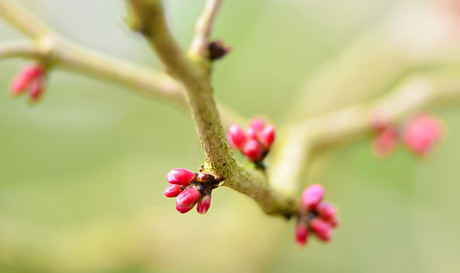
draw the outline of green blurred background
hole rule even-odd
[[[59,70],[52,72],[45,98],[35,107],[29,107],[24,99],[10,99],[7,90],[10,81],[26,60],[1,60],[0,66],[0,130],[0,272],[296,272],[460,272],[460,199],[458,156],[460,152],[460,110],[456,108],[438,108],[435,112],[449,124],[449,135],[433,157],[419,161],[402,148],[386,161],[375,160],[370,151],[368,138],[320,158],[310,174],[310,180],[325,185],[328,198],[339,206],[343,224],[335,233],[335,238],[327,245],[311,240],[305,249],[296,248],[293,237],[294,223],[265,215],[252,200],[228,188],[215,190],[211,208],[206,216],[191,213],[181,216],[175,209],[175,200],[164,198],[165,176],[170,169],[177,167],[196,169],[203,163],[203,156],[190,116],[166,103],[138,96],[121,86]],[[217,99],[247,116],[265,114],[276,124],[282,124],[293,100],[309,75],[324,63],[338,57],[347,46],[387,17],[401,0],[272,0],[233,0],[225,2],[219,15],[213,36],[233,46],[232,54],[216,64],[214,78]],[[159,63],[142,38],[130,32],[122,21],[125,12],[122,1],[15,0],[70,40],[112,56],[158,68]],[[194,22],[205,1],[167,0],[167,9],[172,27],[181,44],[186,47],[192,38]],[[23,38],[4,22],[0,22],[0,39],[4,41]]]

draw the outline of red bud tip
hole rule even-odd
[[[430,152],[436,142],[439,140],[442,133],[442,126],[439,120],[435,118],[428,115],[421,115],[412,120],[409,125],[405,129],[403,135],[403,139],[406,146],[412,151],[417,154],[422,156]]]
[[[330,225],[335,228],[336,227],[338,227],[340,223],[340,221],[337,215],[334,215],[334,216],[328,219],[327,220]]]
[[[307,227],[305,225],[298,223],[296,227],[296,231],[295,236],[296,234],[296,241],[299,246],[303,246],[306,244],[309,232]]]
[[[169,184],[166,188],[164,192],[164,195],[167,197],[177,197],[181,192],[180,185],[174,184]]]
[[[267,126],[266,126],[260,134],[260,140],[265,147],[270,148],[270,147],[274,141],[275,137],[275,127],[271,125]]]
[[[195,176],[194,172],[191,171],[186,169],[181,168],[177,168],[172,170],[167,174],[167,181],[172,184],[184,185],[188,185],[189,184],[194,180]]]
[[[234,148],[239,149],[241,149],[244,144],[246,141],[246,136],[244,132],[240,126],[235,124],[230,127],[229,130],[227,137],[231,146]]]
[[[176,207],[177,211],[178,211],[182,214],[183,214],[191,210],[195,205],[196,204],[192,204],[188,206],[184,206],[176,205]]]
[[[311,221],[311,228],[317,237],[323,241],[328,241],[331,239],[332,235],[332,227],[329,223],[324,220],[319,218],[316,218]]]
[[[34,101],[35,101],[39,100],[43,93],[44,89],[44,83],[43,79],[39,78],[38,78],[30,84],[30,91],[29,95],[31,100]]]
[[[253,161],[257,161],[260,157],[261,153],[261,149],[259,144],[256,140],[250,139],[252,140],[247,141],[245,145],[244,144],[243,152],[249,160]]]
[[[302,195],[302,204],[306,207],[310,209],[314,209],[322,200],[324,196],[324,190],[322,186],[317,184],[314,184],[305,189]]]
[[[388,127],[379,132],[378,134],[375,138],[372,143],[372,147],[374,154],[378,157],[383,158],[389,156],[395,149],[398,143],[398,134],[397,130],[393,127]]]
[[[191,188],[186,189],[180,193],[177,197],[176,201],[176,205],[184,207],[187,207],[196,203],[200,197],[200,193],[195,187],[191,187]]]
[[[318,213],[325,219],[330,219],[336,216],[337,214],[337,210],[336,206],[331,203],[323,201],[318,204],[317,209]]]
[[[261,132],[264,129],[265,125],[263,121],[259,118],[253,118],[250,123],[249,127],[251,128],[257,133]]]
[[[198,201],[197,206],[197,212],[200,214],[206,214],[210,207],[211,203],[211,196],[209,195],[205,195]]]

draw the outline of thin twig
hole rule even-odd
[[[195,35],[190,48],[189,52],[193,55],[199,56],[201,58],[205,56],[207,52],[208,42],[209,44],[209,38],[211,34],[213,23],[219,8],[223,1],[224,0],[207,0],[206,4],[202,13],[197,21],[195,28]]]

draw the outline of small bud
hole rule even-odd
[[[41,78],[39,78],[30,83],[30,87],[29,96],[31,101],[34,102],[38,101],[43,94],[44,92],[45,87],[44,80]]]
[[[335,216],[331,217],[328,219],[327,220],[330,225],[335,228],[335,227],[339,226],[340,222],[340,221],[337,215],[333,215]]]
[[[217,40],[212,42],[208,45],[209,55],[210,60],[213,61],[219,59],[223,57],[230,52],[232,48],[229,46],[225,46],[222,40]]]
[[[265,125],[264,121],[259,118],[253,118],[250,123],[249,128],[251,128],[256,132],[258,133],[262,131],[265,127]]]
[[[332,227],[329,223],[324,220],[319,218],[316,218],[311,221],[311,228],[317,237],[323,241],[328,241],[331,239],[332,235]]]
[[[193,181],[195,177],[195,173],[189,170],[181,168],[177,168],[172,170],[167,174],[167,181],[172,184],[184,185],[188,185],[189,184]]]
[[[389,156],[395,149],[398,144],[398,131],[393,127],[387,127],[378,133],[378,134],[374,139],[372,143],[372,149],[375,155],[376,156],[380,158],[384,158]]]
[[[405,129],[403,133],[403,140],[406,146],[412,151],[418,155],[422,156],[430,152],[434,146],[440,138],[442,133],[442,126],[439,120],[431,116],[427,115],[420,115],[412,120],[409,124]]]
[[[28,88],[31,83],[40,77],[42,77],[44,73],[44,69],[42,65],[38,64],[32,64],[34,65],[29,65],[25,67],[24,68],[14,79],[11,86],[11,94],[14,96],[18,95],[22,93]]]
[[[166,188],[164,192],[164,195],[167,197],[177,197],[181,192],[180,185],[174,184],[169,184]]]
[[[200,193],[195,187],[191,187],[191,188],[186,189],[179,194],[176,199],[176,205],[184,207],[187,207],[196,203],[200,197]]]
[[[211,203],[211,196],[209,195],[205,195],[198,201],[197,206],[197,212],[200,214],[206,214],[210,207]]]
[[[318,213],[325,219],[330,219],[336,216],[337,214],[337,210],[336,206],[331,203],[323,201],[318,204],[316,210],[317,208]]]
[[[240,149],[241,149],[246,141],[246,136],[244,132],[240,126],[235,124],[230,127],[227,136],[228,139],[230,144],[233,148]]]
[[[258,160],[260,158],[261,152],[260,144],[255,140],[251,139],[252,140],[247,141],[245,145],[244,144],[243,152],[246,156],[250,160],[254,162]]]
[[[270,148],[270,147],[274,141],[275,137],[275,127],[271,125],[267,126],[262,130],[262,131],[259,136],[261,142],[266,148]]]
[[[303,246],[306,244],[309,233],[309,231],[307,227],[303,224],[301,223],[297,223],[295,235],[296,235],[296,241],[299,246]]]
[[[178,212],[179,211],[182,215],[183,214],[191,210],[195,205],[196,204],[192,204],[188,206],[181,206],[176,204],[176,208]]]
[[[305,189],[302,195],[302,204],[306,207],[310,209],[314,209],[322,200],[324,195],[324,190],[322,186],[317,184],[314,184]]]

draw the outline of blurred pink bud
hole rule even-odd
[[[300,223],[297,223],[295,235],[296,237],[296,241],[299,246],[303,246],[306,244],[309,233],[309,232],[308,228],[304,225]]]
[[[189,170],[181,168],[175,168],[177,169],[172,169],[167,175],[167,181],[172,184],[184,185],[188,185],[189,184],[193,181],[195,177],[195,173]]]
[[[12,94],[14,95],[18,95],[24,92],[26,88],[28,88],[31,83],[38,78],[43,76],[44,72],[44,69],[42,65],[38,64],[32,64],[34,65],[29,65],[23,68],[23,70],[15,77],[11,86]]]
[[[264,121],[259,118],[253,118],[250,123],[249,128],[252,128],[256,133],[260,132],[264,129],[265,125]]]
[[[330,225],[335,228],[335,227],[339,226],[340,222],[340,221],[337,215],[335,215],[333,216],[328,219],[327,220]]]
[[[187,207],[196,203],[200,197],[200,193],[195,187],[191,187],[191,188],[186,189],[179,194],[176,199],[176,205],[178,206]]]
[[[247,141],[245,145],[244,144],[243,152],[249,160],[253,161],[254,162],[258,160],[260,158],[261,152],[260,144],[255,140],[251,139],[252,140]]]
[[[317,206],[317,210],[320,215],[325,219],[330,219],[336,216],[337,214],[337,210],[336,206],[331,203],[323,201],[324,202],[320,202]]]
[[[235,124],[236,125],[232,125],[229,129],[227,136],[229,142],[232,147],[240,150],[246,141],[246,136],[244,132],[240,126]]]
[[[44,80],[41,78],[39,78],[35,80],[30,84],[30,89],[29,94],[30,98],[32,101],[36,101],[39,100],[43,93],[45,88]]]
[[[270,148],[270,147],[274,141],[275,137],[275,127],[271,125],[267,126],[262,130],[262,131],[259,136],[259,138],[261,142],[266,148]]]
[[[206,214],[210,207],[211,203],[211,196],[209,195],[205,195],[198,201],[197,206],[197,212],[200,214]]]
[[[372,143],[372,149],[376,157],[383,158],[389,156],[395,149],[397,145],[399,140],[398,137],[398,131],[393,127],[388,127],[379,132],[378,134],[374,139]]]
[[[195,205],[196,204],[192,204],[188,206],[181,206],[176,204],[176,208],[178,212],[179,211],[182,214],[187,212],[191,210]]]
[[[319,218],[316,218],[311,221],[311,228],[317,237],[323,241],[328,241],[331,239],[332,235],[332,227],[329,223],[324,220]]]
[[[259,133],[254,129],[250,127],[249,127],[247,131],[247,135],[249,139],[257,140],[258,138]]]
[[[324,195],[324,190],[322,186],[317,184],[314,184],[305,189],[302,195],[302,204],[306,207],[310,209],[314,209],[322,200]]]
[[[433,147],[437,142],[440,138],[442,133],[442,127],[441,123],[437,118],[427,115],[420,115],[412,120],[409,124],[405,129],[403,133],[403,140],[406,146],[412,151],[417,154],[422,156],[430,152]]]
[[[169,184],[166,188],[164,192],[164,195],[167,197],[177,197],[180,193],[181,192],[180,185],[174,184]]]

